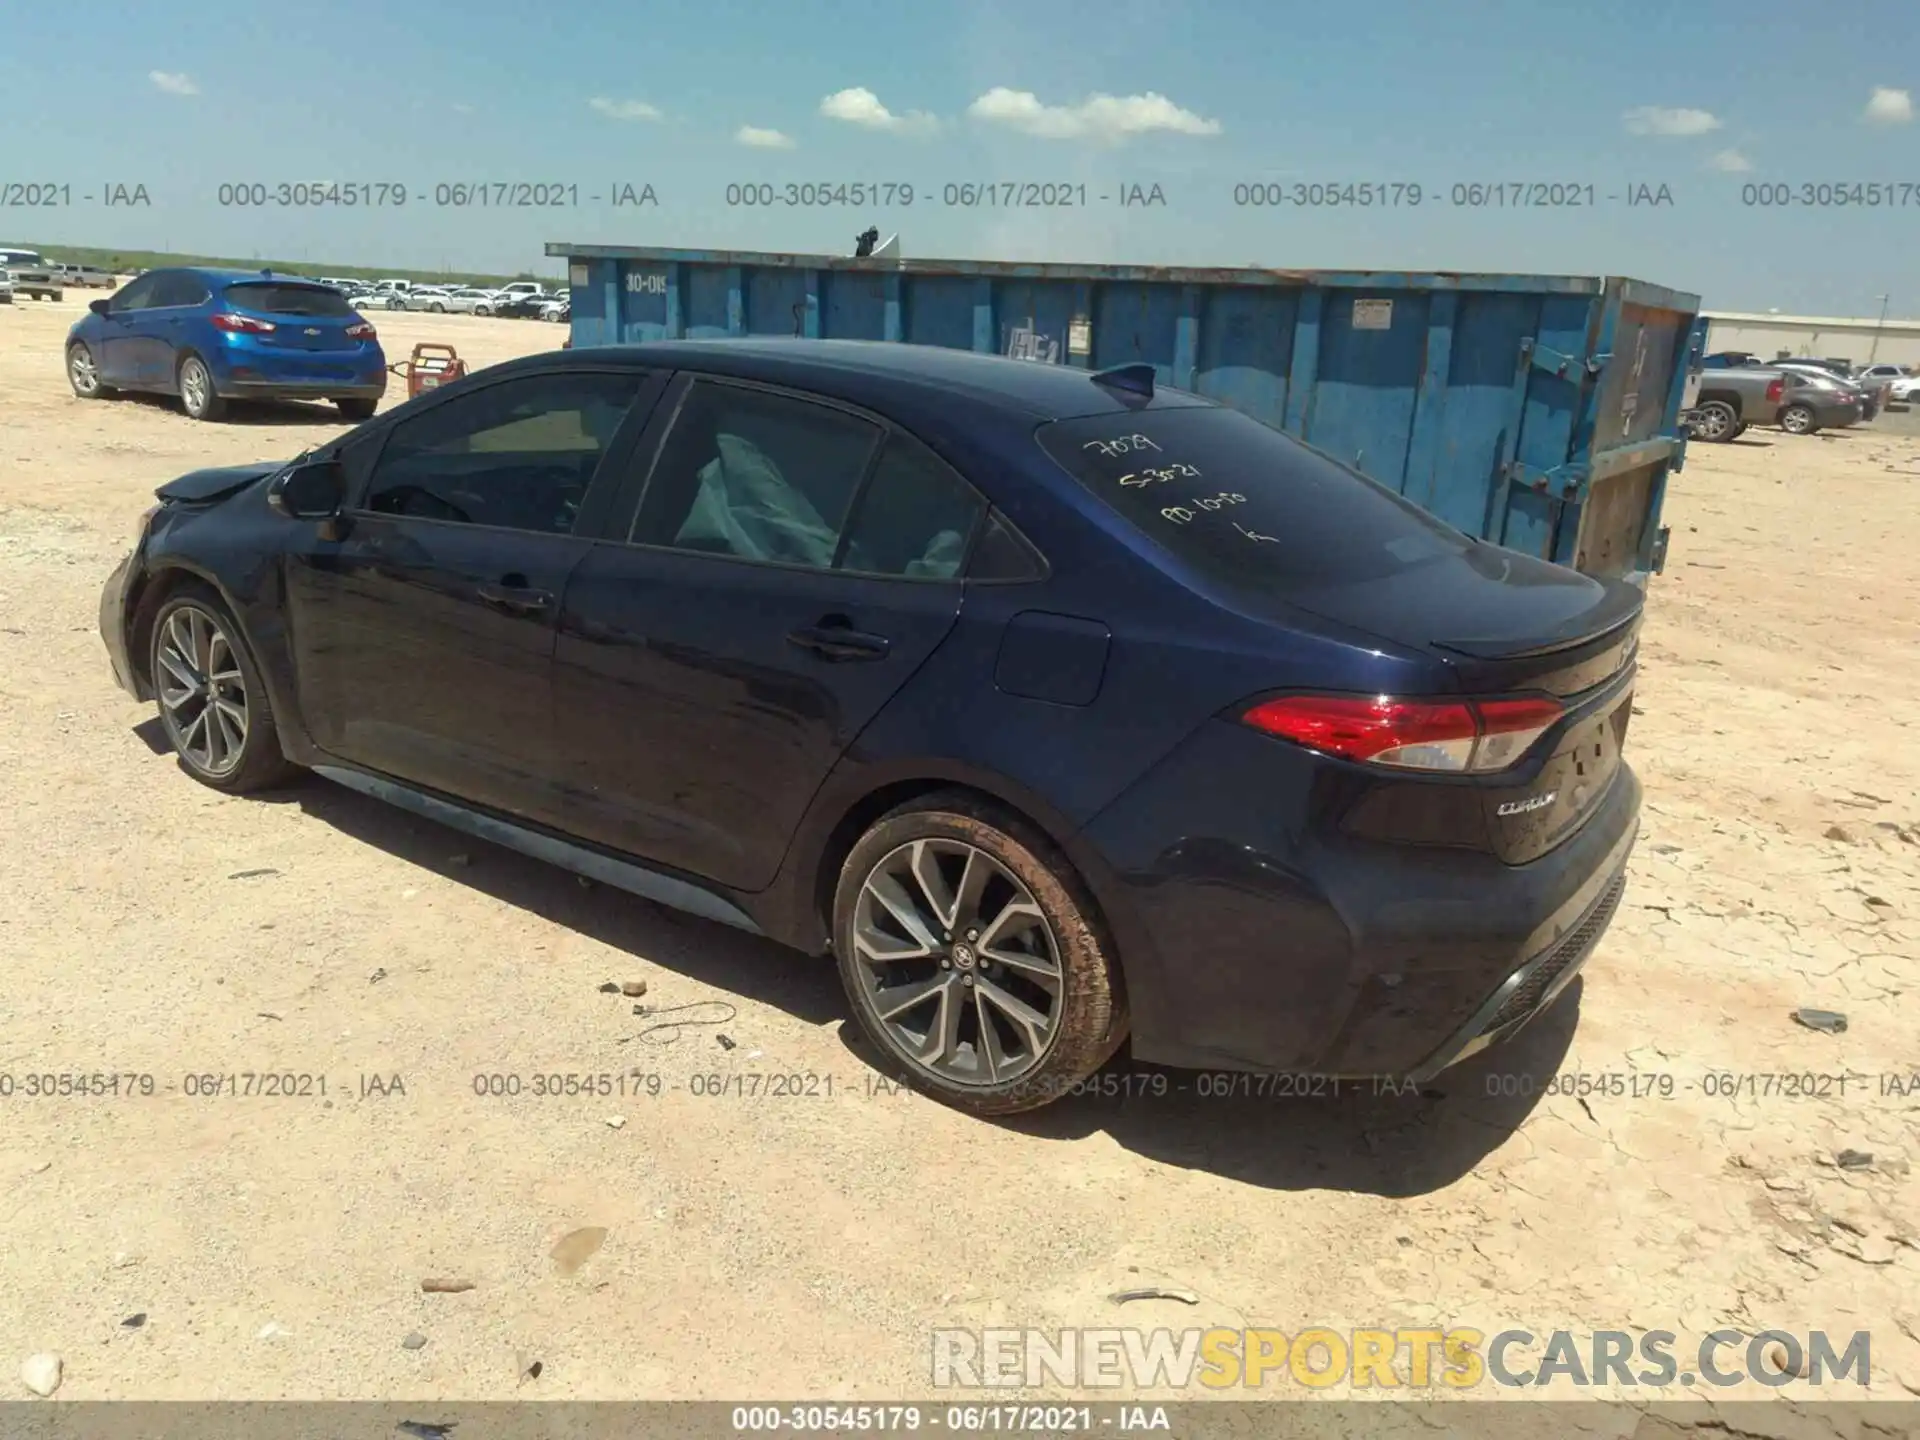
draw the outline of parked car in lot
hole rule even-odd
[[[1834,377],[1781,367],[1781,372],[1786,378],[1786,391],[1778,418],[1780,428],[1794,434],[1811,434],[1823,429],[1847,427],[1860,422],[1864,411],[1863,400],[1857,392]]]
[[[11,272],[15,294],[20,298],[58,301],[64,298],[64,281],[52,264],[37,252],[24,249],[0,247],[0,267]]]
[[[11,305],[14,301],[15,292],[11,271],[0,266],[0,304]]]
[[[447,292],[444,309],[449,313],[461,313],[485,316],[492,316],[501,300],[497,291],[464,286]]]
[[[541,303],[538,313],[541,319],[549,322],[564,323],[569,322],[571,313],[570,296],[563,296],[549,299]]]
[[[495,307],[494,314],[501,317],[518,319],[541,318],[544,308],[553,302],[549,296],[518,295],[510,298],[502,298]]]
[[[198,471],[166,485],[101,597],[101,628],[117,683],[152,703],[186,774],[221,791],[254,791],[309,766],[324,777],[670,905],[836,959],[853,1015],[887,1064],[942,1101],[984,1116],[1030,1109],[1075,1090],[1130,1037],[1135,1058],[1159,1064],[1423,1080],[1521,1029],[1566,991],[1620,905],[1642,792],[1621,754],[1635,687],[1641,592],[1469,538],[1341,462],[1222,404],[1155,386],[1149,366],[1098,372],[901,344],[739,338],[555,351],[490,367],[409,402],[295,461]]]
[[[1701,369],[1697,398],[1687,413],[1688,433],[1694,438],[1713,443],[1726,443],[1738,437],[1750,426],[1776,424],[1786,393],[1786,377],[1783,371],[1762,367],[1721,367]]]
[[[218,420],[233,400],[328,399],[349,420],[371,416],[387,384],[386,361],[374,328],[331,287],[281,278],[268,272],[187,267],[151,270],[107,298],[92,301],[87,315],[70,329],[65,352],[67,372],[75,395],[91,400],[128,390],[177,395],[193,419]]]
[[[74,288],[116,288],[117,280],[113,274],[94,266],[71,263],[55,263],[51,266],[64,285]]]
[[[448,309],[447,301],[452,292],[448,288],[422,285],[413,287],[406,295],[401,308],[412,311],[443,313]]]
[[[1870,386],[1836,374],[1831,369],[1811,362],[1795,361],[1776,361],[1776,368],[1791,376],[1801,376],[1835,386],[1854,401],[1858,409],[1856,420],[1872,420],[1883,402],[1883,387],[1876,385]]]
[[[1889,385],[1909,377],[1907,369],[1899,365],[1884,362],[1871,364],[1855,372],[1853,378],[1864,383]]]
[[[504,296],[547,299],[553,297],[542,283],[527,281],[514,281],[501,287],[501,292]]]
[[[1892,382],[1889,387],[1890,398],[1896,402],[1911,403],[1920,395],[1920,376],[1908,375]]]

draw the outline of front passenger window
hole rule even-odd
[[[593,475],[638,392],[643,376],[636,371],[624,374],[551,372],[497,383],[433,406],[396,425],[374,466],[362,508],[372,512],[544,533],[570,534]]]

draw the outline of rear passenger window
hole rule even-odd
[[[918,442],[898,433],[890,436],[848,528],[838,569],[875,575],[938,579],[956,578],[966,556],[968,544],[986,508],[978,494],[948,466]]]
[[[630,539],[639,543],[772,563],[829,569],[839,551],[846,516],[882,434],[876,425],[828,406],[752,389],[703,381],[694,384],[675,418],[653,470]]]
[[[191,307],[204,303],[210,296],[206,283],[194,275],[185,273],[173,273],[161,277],[156,286],[153,297],[149,304],[151,308]]]

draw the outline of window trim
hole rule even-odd
[[[849,401],[775,383],[702,371],[677,371],[663,399],[673,403],[656,407],[660,415],[644,474],[633,495],[610,515],[608,531],[599,541],[631,550],[808,574],[920,585],[962,585],[987,518],[995,509],[993,502],[955,467],[923,440],[896,422]],[[752,391],[836,411],[876,427],[880,433],[867,458],[850,499],[835,548],[834,563],[824,567],[693,549],[632,539],[669,439],[694,389],[703,384]],[[930,455],[981,503],[955,574],[949,577],[902,575],[851,569],[841,567],[853,516],[857,514],[889,441],[898,434]],[[1033,583],[1025,580],[977,583]]]
[[[612,488],[602,484],[610,465],[626,463],[652,420],[670,373],[656,367],[599,364],[542,368],[494,378],[472,388],[446,387],[410,415],[400,406],[385,425],[361,442],[373,449],[363,480],[346,496],[340,515],[356,522],[369,520],[454,526],[464,530],[595,542],[606,521],[604,501],[595,514],[597,495],[612,495]],[[435,412],[439,407],[510,384],[550,377],[604,375],[635,378],[636,388],[627,410],[591,474],[573,530],[564,533],[452,520],[440,517],[398,515],[367,509],[365,502],[395,432],[407,423]],[[343,443],[332,450],[336,462],[349,446]]]

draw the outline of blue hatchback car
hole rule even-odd
[[[66,369],[75,394],[87,400],[131,390],[180,396],[186,414],[197,420],[219,420],[233,400],[331,400],[349,421],[370,418],[385,391],[388,366],[374,327],[333,288],[270,272],[195,268],[151,269],[107,298],[92,301],[88,315],[71,328],[66,347]]]
[[[1601,581],[1455,531],[1355,470],[1235,410],[1162,387],[1145,365],[1100,373],[893,342],[737,338],[558,351],[496,365],[403,404],[296,460],[199,471],[168,483],[102,595],[100,624],[117,682],[157,713],[186,773],[230,793],[310,772],[616,886],[837,960],[852,1012],[882,1064],[943,1101],[980,1115],[1010,1113],[1080,1092],[1125,1041],[1138,1061],[1304,1077],[1428,1077],[1525,1027],[1573,982],[1619,906],[1642,793],[1621,752],[1632,709],[1642,597],[1631,583]]]

